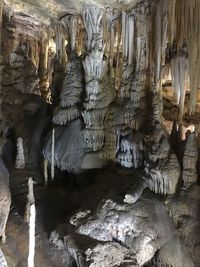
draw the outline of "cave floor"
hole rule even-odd
[[[58,267],[66,266],[70,267],[74,266],[68,254],[58,250],[48,240],[50,232],[55,229],[57,225],[67,222],[70,216],[80,209],[89,209],[93,210],[98,204],[100,200],[114,193],[122,201],[126,190],[133,182],[133,177],[127,171],[116,169],[112,167],[95,174],[92,183],[86,186],[77,188],[76,186],[66,182],[64,185],[59,181],[50,185],[46,188],[39,184],[34,186],[34,191],[36,207],[36,234],[35,267]],[[6,232],[7,239],[5,245],[2,245],[2,249],[6,257],[9,267],[20,267],[27,266],[28,244],[28,224],[24,222],[24,217],[27,195],[27,179],[30,175],[30,171],[26,170],[20,170],[12,169],[10,179],[10,184],[12,196],[12,206],[7,225]],[[38,170],[31,170],[32,177],[36,177],[38,174]]]

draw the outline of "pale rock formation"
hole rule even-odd
[[[81,121],[78,119],[73,121],[68,125],[64,127],[58,126],[60,127],[55,127],[55,157],[54,161],[55,165],[56,166],[62,170],[66,170],[70,171],[74,173],[78,173],[81,171],[81,167],[84,154],[83,138],[83,134],[81,128]],[[43,150],[43,154],[46,160],[47,159],[50,163],[51,161],[51,145],[52,141],[51,138],[51,134],[50,132],[48,137],[47,135],[46,143]]]
[[[81,95],[83,91],[84,80],[83,73],[83,69],[81,60],[77,55],[75,51],[71,51],[71,49],[68,49],[69,54],[68,56],[68,60],[66,68],[66,74],[65,78],[63,82],[62,89],[60,95],[60,106],[55,109],[53,118],[53,122],[56,124],[61,125],[65,125],[70,122],[80,117],[80,113],[78,108],[77,106],[80,102]]]
[[[20,136],[17,140],[17,154],[15,162],[15,168],[20,169],[24,169],[25,167],[25,160],[24,151],[23,144],[23,140]]]
[[[106,242],[101,244],[97,244],[94,248],[90,249],[90,248],[86,250],[85,255],[86,253],[86,262],[90,264],[87,266],[94,267],[111,267],[115,266],[118,267],[122,265],[120,264],[125,264],[125,265],[130,267],[134,267],[138,266],[137,263],[133,263],[132,259],[135,256],[133,252],[129,251],[129,250],[118,243],[113,242],[111,243]]]
[[[62,109],[58,107],[54,112],[53,123],[59,125],[65,125],[70,122],[80,117],[80,113],[77,107],[76,106],[72,106],[72,107],[66,109]]]
[[[122,133],[119,141],[118,160],[122,166],[130,168],[132,167],[135,169],[137,169],[143,165],[144,157],[144,149],[143,138],[142,134],[136,133],[132,133],[130,132],[129,134],[125,134],[124,137]]]
[[[147,184],[144,178],[140,176],[139,176],[135,182],[135,184],[133,186],[125,196],[124,201],[126,203],[133,204],[140,199],[144,190],[145,189],[147,188]]]
[[[63,83],[63,85],[60,96],[60,105],[62,108],[74,106],[79,103],[80,103],[80,97],[83,90],[84,77],[83,74],[83,68],[81,60],[78,56],[75,51],[71,51],[70,49],[67,50],[68,54],[68,61],[66,67],[66,74],[65,79]]]
[[[0,248],[0,266],[3,267],[8,267],[8,265],[6,259],[2,250]]]
[[[184,262],[184,267],[194,266],[188,251],[182,244],[180,247],[181,249],[180,254],[174,255],[173,250],[171,249],[164,250],[165,246],[172,244],[177,248],[180,243],[180,239],[176,234],[172,221],[166,212],[161,202],[153,198],[150,194],[146,194],[134,204],[119,204],[111,199],[102,200],[97,209],[92,212],[81,212],[82,216],[76,215],[70,220],[74,226],[75,233],[68,232],[68,226],[65,231],[60,231],[57,239],[64,240],[65,248],[75,260],[78,266],[88,266],[92,267],[103,266],[110,267],[126,265],[131,266],[140,267],[153,258],[155,253],[160,249],[160,259],[170,266],[175,262]],[[176,265],[171,266],[181,266],[180,263]],[[181,254],[184,250],[186,254]]]
[[[2,158],[0,158],[0,237],[2,237],[2,239],[4,242],[6,237],[5,234],[6,225],[9,213],[10,212],[11,198],[9,186],[9,174],[7,168],[6,168]]]
[[[104,142],[104,126],[102,125],[106,112],[105,108],[107,107],[105,102],[101,98],[107,97],[105,93],[105,79],[108,69],[108,61],[104,57],[103,34],[103,14],[102,10],[95,6],[85,5],[82,12],[83,16],[83,21],[86,29],[87,35],[87,54],[83,62],[84,69],[85,73],[86,91],[86,102],[85,107],[87,111],[83,113],[84,120],[86,124],[84,131],[84,142],[86,151],[96,151],[102,149]],[[96,106],[94,106],[95,102],[98,103],[99,101],[102,105],[101,110]],[[93,117],[95,119],[95,123],[89,123]]]
[[[146,171],[145,169],[147,175],[146,180],[149,188],[156,193],[165,194],[171,194],[175,193],[177,185],[180,175],[180,166],[177,157],[171,149],[165,132],[161,124],[157,123],[154,129],[152,134],[147,142],[147,160]]]

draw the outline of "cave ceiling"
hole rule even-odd
[[[102,0],[63,0],[5,0],[4,2],[9,12],[12,13],[11,16],[14,14],[23,16],[24,15],[32,17],[33,20],[36,20],[43,24],[49,24],[55,21],[66,14],[72,13],[73,14],[80,13],[82,6],[86,4],[92,4],[97,5],[102,8],[109,8],[124,9],[132,7],[138,3],[138,0],[108,0],[110,1]]]

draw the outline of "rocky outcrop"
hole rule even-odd
[[[154,257],[157,250],[159,253],[160,257],[167,266],[180,266],[189,267],[194,266],[189,253],[185,246],[182,244],[171,219],[166,212],[162,203],[151,196],[151,194],[143,194],[143,198],[134,204],[120,204],[111,199],[106,199],[101,202],[96,210],[92,212],[82,212],[80,217],[80,212],[69,220],[74,226],[75,233],[68,235],[62,231],[58,232],[60,240],[64,237],[64,246],[74,258],[78,266],[90,266],[94,267],[107,266],[112,267],[125,265],[138,267],[142,266]],[[182,250],[175,257],[171,247],[178,247]],[[116,254],[114,260],[110,257]],[[71,228],[67,227],[67,231]]]

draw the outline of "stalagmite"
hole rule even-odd
[[[52,132],[52,138],[51,153],[51,179],[53,182],[55,174],[54,172],[55,170],[54,171],[55,159],[55,130],[53,127]]]
[[[15,162],[15,168],[20,169],[24,169],[25,167],[25,159],[23,145],[23,140],[20,136],[17,140],[17,154]]]
[[[34,267],[35,246],[35,230],[36,216],[35,201],[33,187],[33,181],[32,177],[29,177],[28,180],[28,195],[27,206],[29,213],[28,212],[29,220],[29,248],[28,263],[28,267]]]
[[[44,159],[43,163],[44,173],[44,187],[47,187],[48,183],[48,160]]]

